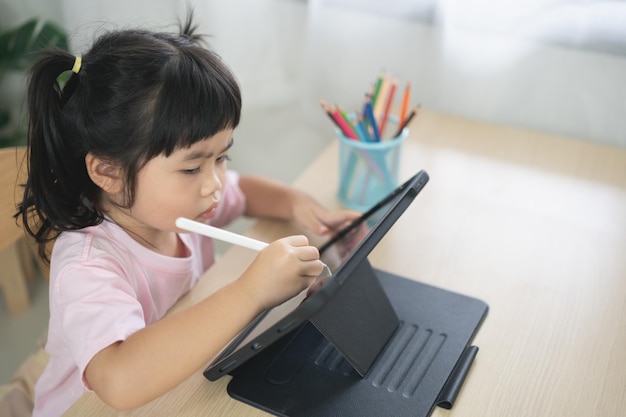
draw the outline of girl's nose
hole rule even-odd
[[[212,169],[205,177],[202,186],[201,190],[202,196],[207,196],[211,195],[222,188],[222,182],[218,170]]]

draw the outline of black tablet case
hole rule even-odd
[[[359,279],[348,279],[319,314],[232,372],[227,392],[234,398],[278,416],[300,417],[361,416],[425,417],[431,414],[435,406],[451,408],[479,348],[469,345],[488,311],[488,306],[479,300],[371,268],[366,259],[354,272]]]

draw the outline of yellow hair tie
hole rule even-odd
[[[80,70],[82,63],[82,58],[81,56],[77,56],[76,58],[75,56],[75,61],[73,66],[72,68],[72,72],[76,73],[77,75]]]

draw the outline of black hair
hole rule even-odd
[[[28,178],[24,188],[24,195],[15,217],[21,218],[25,230],[38,242],[40,254],[47,262],[46,245],[64,231],[76,230],[101,223],[105,217],[98,205],[101,189],[90,180],[85,163],[87,153],[114,163],[124,175],[126,189],[124,206],[129,207],[133,205],[137,173],[150,159],[162,154],[169,156],[175,149],[188,147],[221,131],[238,126],[241,109],[241,94],[236,79],[218,55],[202,46],[190,13],[178,34],[155,32],[140,29],[111,31],[99,37],[88,52],[83,55],[80,69],[73,73],[62,88],[58,77],[73,68],[76,58],[68,52],[57,50],[44,51],[29,72],[28,99]]]

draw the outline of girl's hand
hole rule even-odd
[[[244,273],[239,280],[251,302],[260,302],[263,310],[276,306],[299,293],[312,284],[323,269],[323,264],[319,259],[319,252],[316,247],[310,246],[306,236],[298,235],[283,238],[271,243],[268,247],[262,250]]]
[[[331,211],[321,205],[307,194],[297,192],[293,200],[293,219],[303,228],[319,235],[324,235],[330,232],[339,230],[358,218],[362,214],[357,212],[349,210]]]
[[[348,210],[330,211],[321,205],[314,199],[306,193],[275,181],[260,177],[247,175],[240,177],[239,185],[246,197],[246,207],[245,214],[250,217],[260,217],[287,220],[294,220],[300,227],[319,235],[324,235],[341,228],[359,217],[360,213]]]

